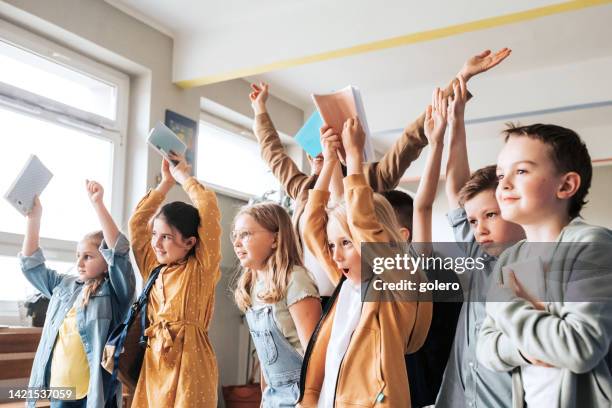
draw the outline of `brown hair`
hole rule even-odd
[[[86,281],[83,290],[82,302],[82,306],[87,306],[90,298],[94,294],[95,294],[106,278],[106,274],[100,275],[100,277]],[[103,233],[100,229],[100,231],[95,231],[87,234],[83,237],[82,241],[90,241],[94,243],[98,247],[100,246],[104,238]]]
[[[282,299],[286,296],[289,275],[296,266],[303,266],[301,249],[297,244],[297,238],[290,217],[283,207],[270,201],[242,207],[233,220],[243,215],[249,215],[263,228],[277,235],[276,242],[277,246],[266,261],[266,269],[264,273],[264,291],[258,294],[258,300],[267,303],[274,303]],[[249,268],[243,268],[237,280],[234,292],[234,298],[237,305],[243,312],[253,305],[250,293],[256,278],[256,271]]]
[[[413,220],[413,213],[414,209],[413,198],[408,194],[400,190],[392,190],[381,193],[391,205],[394,210],[396,216],[400,226],[408,229],[412,232]]]
[[[505,134],[505,143],[512,136],[524,136],[538,140],[550,147],[552,152],[551,159],[560,173],[575,172],[580,176],[580,185],[577,191],[570,199],[568,210],[570,218],[578,217],[582,208],[587,202],[585,199],[591,184],[592,176],[592,167],[591,158],[585,144],[577,133],[570,129],[555,125],[547,124],[535,124],[527,126],[520,126],[509,123],[503,133]]]
[[[466,201],[470,200],[483,191],[491,190],[495,191],[498,184],[498,180],[496,172],[496,165],[489,165],[473,172],[467,182],[459,191],[458,196],[459,205],[463,207]]]

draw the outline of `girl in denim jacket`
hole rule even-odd
[[[30,283],[50,300],[42,335],[33,364],[29,385],[33,388],[66,387],[71,389],[70,400],[51,399],[51,407],[102,407],[108,404],[121,406],[121,391],[120,386],[110,402],[103,399],[111,377],[102,369],[100,363],[106,339],[113,327],[123,319],[133,299],[135,287],[135,277],[129,258],[129,242],[117,227],[103,202],[103,187],[95,181],[86,181],[87,192],[103,230],[87,234],[77,245],[77,275],[60,274],[46,267],[42,250],[39,246],[39,236],[42,207],[37,197],[34,206],[27,216],[27,228],[20,258],[22,271]],[[28,407],[35,407],[36,400],[28,400]]]

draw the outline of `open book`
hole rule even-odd
[[[375,160],[374,150],[371,141],[370,132],[366,117],[360,92],[358,88],[350,85],[331,94],[319,95],[313,93],[312,97],[317,108],[324,122],[330,126],[340,135],[345,121],[352,117],[358,117],[365,134],[364,159],[367,162]]]

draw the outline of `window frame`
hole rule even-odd
[[[237,138],[244,138],[254,143],[259,149],[259,144],[252,131],[240,125],[202,110],[198,122],[198,130],[201,123],[207,126],[216,128],[221,131]],[[224,186],[208,182],[202,178],[198,177],[200,181],[213,191],[230,197],[248,201],[254,198],[260,197],[259,195],[247,193]],[[283,195],[281,183],[275,178],[276,182],[274,188]],[[198,138],[202,137],[198,132]],[[201,145],[200,140],[198,140],[198,144]],[[197,168],[195,172],[197,176]]]
[[[109,211],[118,225],[123,225],[126,154],[127,147],[126,138],[128,126],[129,86],[129,76],[110,67],[97,62],[84,54],[70,50],[52,41],[16,26],[0,18],[0,41],[32,53],[70,69],[110,84],[116,87],[115,120],[84,111],[0,81],[0,107],[20,114],[80,131],[88,136],[110,141],[113,147],[111,177],[112,186],[109,190],[112,196]],[[41,238],[41,247],[45,247],[45,256],[51,260],[72,262],[75,258],[76,241],[46,238]],[[12,233],[0,230],[0,255],[15,257],[20,250],[24,235]]]

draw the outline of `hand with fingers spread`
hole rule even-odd
[[[503,48],[494,54],[492,54],[491,50],[486,50],[479,54],[468,59],[464,64],[458,76],[462,76],[466,83],[472,77],[488,70],[496,66],[509,56],[512,51],[508,48]]]
[[[92,204],[97,205],[102,204],[103,200],[104,190],[101,184],[95,181],[85,180],[86,187],[89,198]]]
[[[267,112],[266,103],[268,96],[269,84],[262,82],[260,82],[259,85],[253,83],[251,86],[252,91],[249,96],[253,110],[256,115]]]
[[[444,135],[447,123],[447,112],[448,108],[447,103],[447,99],[443,96],[443,92],[439,88],[435,88],[432,97],[432,104],[427,107],[424,126],[424,132],[430,144],[442,144],[444,139]]]
[[[169,167],[169,171],[173,179],[177,181],[178,183],[183,184],[187,179],[191,177],[191,172],[192,166],[188,164],[186,160],[184,155],[180,155],[175,153],[170,153],[169,157],[173,162],[177,163]],[[163,171],[162,173],[162,180],[163,178]]]
[[[462,76],[458,76],[458,81],[453,82],[453,95],[449,96],[448,109],[448,123],[453,124],[464,120],[465,108],[467,101],[467,95],[468,95],[466,83]]]

